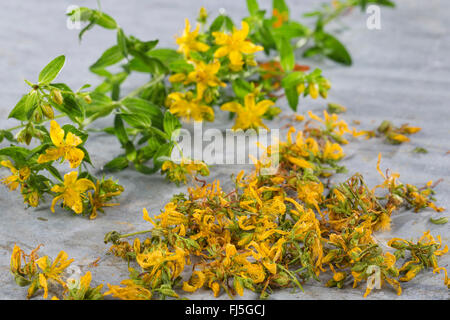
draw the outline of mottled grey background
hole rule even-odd
[[[410,142],[399,146],[386,145],[379,139],[364,141],[353,141],[344,149],[348,156],[343,162],[349,169],[349,173],[335,176],[333,182],[343,181],[352,172],[362,172],[370,185],[379,184],[380,178],[375,170],[378,151],[383,153],[382,167],[401,172],[401,181],[421,185],[430,180],[445,179],[436,189],[437,205],[449,207],[450,173],[449,169],[450,149],[449,137],[450,63],[450,2],[442,0],[401,0],[395,10],[381,8],[382,30],[372,32],[366,28],[367,15],[356,10],[339,22],[329,27],[342,33],[338,36],[348,47],[354,59],[353,67],[345,67],[326,61],[298,60],[313,67],[320,67],[333,84],[328,100],[346,105],[349,110],[343,117],[350,123],[353,119],[361,121],[360,129],[372,129],[386,118],[398,125],[406,123],[424,128]],[[128,275],[126,263],[115,257],[105,255],[108,247],[103,244],[103,236],[107,231],[131,232],[150,227],[142,219],[142,208],[146,207],[152,214],[157,214],[172,194],[184,191],[185,187],[178,188],[166,182],[160,175],[144,176],[130,169],[115,175],[127,189],[120,198],[121,206],[110,209],[93,221],[83,217],[74,217],[60,209],[54,214],[49,211],[49,201],[38,209],[24,210],[19,192],[8,192],[5,186],[0,187],[0,299],[24,299],[27,289],[16,286],[9,272],[9,261],[14,242],[27,251],[42,243],[41,254],[55,256],[63,248],[83,271],[92,270],[94,282],[117,284]],[[35,81],[41,68],[57,55],[66,54],[67,63],[59,79],[76,89],[85,83],[98,84],[100,80],[87,70],[103,51],[115,42],[116,33],[98,28],[87,32],[82,42],[78,42],[76,30],[69,30],[66,26],[65,11],[69,5],[96,6],[96,1],[61,1],[3,0],[0,12],[0,107],[1,113],[0,128],[8,128],[16,125],[16,121],[7,119],[7,114],[27,88],[23,78]],[[201,4],[214,14],[223,6],[235,21],[246,15],[245,1],[191,0],[127,1],[109,0],[101,2],[104,11],[112,15],[128,34],[132,34],[145,40],[160,39],[160,47],[175,47],[174,35],[182,30],[185,18],[194,19]],[[449,224],[437,226],[429,222],[429,217],[448,216],[447,211],[441,214],[428,210],[417,214],[406,210],[393,215],[393,226],[390,232],[375,234],[383,246],[386,240],[394,236],[417,239],[425,230],[431,230],[433,235],[441,234],[444,242],[449,243]],[[390,288],[372,293],[368,299],[448,299],[448,290],[443,284],[443,275],[433,275],[430,269],[409,283],[401,284],[405,292],[399,298]],[[324,288],[325,276],[322,283],[311,282],[305,286],[305,292],[277,291],[272,299],[361,299],[364,292],[364,284],[355,289]],[[87,146],[97,170],[119,152],[119,145],[116,139],[97,133],[89,139]],[[302,13],[317,7],[321,1],[291,1],[292,17],[300,17]],[[237,166],[213,168],[210,179],[219,178],[227,185],[230,174],[241,169]],[[300,111],[313,110],[319,113],[326,104],[322,101],[303,100]],[[128,92],[144,81],[143,77],[134,77],[124,85]],[[205,290],[187,297],[210,300],[212,295]],[[222,128],[232,127],[225,117],[219,117],[214,126]],[[416,154],[411,151],[416,147],[428,148],[429,154]],[[450,261],[448,253],[440,259],[440,265],[448,267]],[[270,122],[270,127],[278,128],[286,124],[286,120]],[[98,267],[87,266],[99,257],[103,257]],[[111,119],[103,119],[99,125],[104,126],[111,124]],[[278,104],[289,114],[286,102]],[[244,297],[252,299],[256,296],[248,291]],[[263,7],[270,8],[270,1],[263,1]],[[1,174],[8,174],[3,168]]]

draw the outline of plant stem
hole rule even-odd
[[[147,233],[151,232],[153,230],[143,230],[145,231],[140,231],[133,233],[126,234],[120,235],[120,238],[124,238],[136,235]]]

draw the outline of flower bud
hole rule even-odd
[[[55,118],[54,117],[54,113],[53,108],[49,105],[48,104],[41,106],[42,113],[48,118],[51,119]]]
[[[205,23],[208,17],[208,15],[207,10],[203,7],[201,7],[199,13],[199,17],[198,15],[197,21],[199,21],[201,23]]]
[[[377,130],[381,133],[385,133],[386,132],[392,128],[392,123],[390,121],[384,120],[380,125]]]
[[[305,85],[304,83],[300,83],[297,87],[296,89],[298,94],[301,95],[305,90]]]
[[[317,84],[315,83],[311,83],[308,88],[309,88],[309,94],[313,99],[317,99],[319,94],[319,89]]]
[[[85,95],[84,98],[85,102],[89,104],[92,103],[92,97],[91,99],[90,95]]]
[[[328,110],[330,113],[334,113],[337,114],[346,112],[347,108],[339,104],[335,103],[328,103]]]
[[[20,143],[26,143],[28,146],[31,141],[32,137],[32,135],[30,132],[29,127],[25,127],[25,128],[18,132],[16,136],[16,140]]]
[[[42,112],[40,108],[37,108],[33,113],[32,119],[34,121],[32,122],[39,123],[42,121]]]
[[[60,90],[56,89],[53,89],[51,92],[51,97],[54,102],[59,105],[61,105],[63,102],[63,98]]]

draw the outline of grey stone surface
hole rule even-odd
[[[380,178],[375,170],[377,153],[383,153],[382,167],[399,172],[401,181],[421,185],[430,180],[445,179],[436,189],[437,204],[449,208],[450,174],[449,136],[450,64],[450,2],[435,0],[398,0],[398,8],[394,10],[382,8],[382,30],[372,32],[366,28],[366,15],[356,11],[330,27],[342,31],[340,38],[348,47],[354,59],[354,65],[348,68],[325,61],[299,61],[321,69],[334,84],[328,100],[346,105],[349,110],[343,117],[349,122],[356,119],[362,122],[358,128],[372,129],[386,118],[398,125],[405,123],[422,127],[422,131],[412,137],[411,142],[398,146],[385,145],[381,140],[353,141],[344,148],[347,156],[343,162],[349,169],[349,174],[335,175],[333,182],[342,181],[354,172],[362,173],[370,185],[379,184]],[[108,247],[103,244],[103,236],[107,231],[131,232],[150,227],[142,218],[142,208],[146,207],[152,214],[157,214],[172,194],[184,191],[185,187],[178,188],[166,182],[160,175],[144,176],[130,169],[115,175],[126,188],[120,199],[121,206],[108,210],[92,222],[84,217],[74,217],[60,210],[53,214],[49,209],[49,201],[37,209],[24,209],[18,192],[9,192],[3,185],[0,190],[0,299],[24,299],[27,289],[16,286],[9,272],[9,261],[14,242],[27,251],[42,243],[41,254],[56,256],[60,249],[64,249],[83,271],[92,271],[94,283],[108,283],[117,284],[128,275],[126,264],[118,258],[106,255]],[[100,80],[88,71],[89,65],[116,40],[114,32],[96,28],[86,34],[82,42],[78,44],[77,31],[66,28],[65,11],[70,4],[96,6],[96,1],[7,1],[3,0],[0,23],[0,78],[1,110],[0,128],[7,128],[17,125],[16,121],[6,119],[8,113],[27,88],[23,78],[35,81],[39,71],[50,59],[60,54],[67,55],[66,65],[59,79],[76,88],[86,83],[97,84]],[[236,20],[246,15],[245,1],[192,0],[188,1],[176,0],[164,1],[111,0],[102,2],[103,9],[114,17],[126,32],[147,40],[159,38],[161,47],[174,47],[174,35],[182,30],[185,17],[194,19],[201,4],[215,14],[221,6]],[[393,226],[390,232],[375,234],[382,245],[393,236],[417,239],[423,232],[430,229],[433,235],[441,234],[443,242],[449,243],[449,224],[436,226],[430,223],[428,218],[440,216],[429,209],[417,214],[410,211],[397,212],[393,216]],[[435,275],[428,270],[409,283],[402,284],[404,294],[399,297],[390,288],[373,292],[368,299],[448,299],[448,290],[443,284],[443,274]],[[305,286],[305,292],[277,291],[272,299],[361,299],[364,291],[363,285],[356,289],[332,289],[324,287],[325,277],[322,283],[311,282]],[[98,174],[102,166],[119,151],[119,143],[107,135],[93,134],[87,144]],[[226,184],[231,173],[240,171],[239,166],[213,167],[210,179],[219,178]],[[319,1],[293,1],[288,1],[295,17],[319,5]],[[312,110],[319,113],[325,105],[323,101],[304,100],[300,107],[301,111]],[[144,80],[134,76],[125,86],[125,91],[130,91]],[[202,291],[186,297],[209,300],[212,296],[209,292]],[[214,126],[224,128],[232,126],[224,117],[218,117]],[[450,260],[448,253],[440,259],[440,265],[448,268]],[[416,154],[411,151],[418,146],[428,149],[429,154]],[[269,125],[273,128],[281,127],[287,121],[274,121]],[[97,267],[89,268],[88,264],[100,257],[101,261]],[[103,119],[97,126],[105,126],[111,124],[111,119]],[[286,102],[278,104],[289,114]],[[254,299],[254,294],[246,293],[244,298]],[[263,0],[263,6],[268,8],[271,2]],[[1,169],[0,174],[4,175],[8,171]]]

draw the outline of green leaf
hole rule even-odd
[[[300,82],[304,81],[305,76],[303,72],[297,71],[289,74],[285,77],[282,80],[282,86],[285,88],[291,88],[298,85]]]
[[[88,134],[77,129],[77,128],[70,124],[67,124],[62,127],[62,128],[65,132],[67,136],[68,131],[75,135],[79,137],[83,142],[83,143],[87,140],[88,136]]]
[[[63,104],[59,105],[50,100],[50,102],[54,108],[65,114],[73,121],[77,123],[83,118],[83,107],[75,97],[71,94],[72,90],[64,83],[52,83],[52,86],[66,92],[62,92]]]
[[[285,88],[285,93],[290,107],[294,112],[295,110],[296,112],[299,99],[299,96],[295,87],[291,88]]]
[[[135,160],[137,156],[137,152],[134,145],[131,141],[128,141],[125,145],[126,158],[130,161],[134,161]]]
[[[30,117],[32,112],[35,108],[39,99],[39,96],[37,91],[36,90],[32,90],[28,95],[25,101],[25,112],[28,119]]]
[[[122,29],[120,27],[117,31],[117,40],[118,46],[123,56],[126,57],[128,54],[127,39]]]
[[[352,59],[349,53],[345,47],[340,41],[330,34],[323,32],[319,32],[321,33],[316,34],[315,40],[317,45],[323,49],[323,54],[330,59],[341,64],[349,66],[352,64]]]
[[[121,103],[124,105],[128,112],[134,113],[143,114],[151,118],[151,123],[155,126],[161,129],[163,128],[163,114],[160,108],[154,104],[146,100],[139,98],[127,98]]]
[[[125,146],[129,140],[125,128],[123,121],[120,114],[115,115],[114,124],[115,133],[120,142],[123,146]]]
[[[170,142],[170,143],[162,145],[160,147],[156,153],[153,158],[153,162],[155,170],[158,170],[166,160],[169,160],[174,146],[172,142]]]
[[[279,13],[285,13],[285,12],[289,14],[289,8],[285,2],[284,0],[273,0],[273,9],[277,9]]]
[[[194,66],[186,61],[185,59],[178,59],[169,63],[169,68],[172,72],[177,73],[188,73],[194,70]]]
[[[225,16],[223,15],[219,15],[212,23],[210,26],[209,31],[210,33],[215,32],[221,30],[225,23]]]
[[[27,115],[25,105],[28,95],[26,94],[22,96],[22,97],[10,113],[8,117],[9,118],[14,118],[18,120],[23,121],[27,120]]]
[[[278,50],[280,54],[280,61],[281,65],[285,72],[291,71],[294,67],[295,63],[295,57],[293,48],[289,40],[290,39],[288,39],[284,37],[280,37],[282,38],[278,38],[277,44]]]
[[[116,106],[110,97],[100,92],[94,91],[89,94],[92,100],[92,102],[88,104],[86,103],[85,109],[86,111],[86,117],[90,118],[91,122],[99,117],[103,117],[109,115],[113,111]]]
[[[247,7],[249,12],[251,16],[257,15],[257,14],[259,10],[259,6],[257,0],[247,0]]]
[[[113,171],[119,171],[124,169],[128,167],[129,163],[128,159],[126,157],[122,156],[119,156],[115,158],[107,163],[104,167],[106,170]]]
[[[153,174],[159,170],[159,167],[155,167],[151,168],[142,164],[138,163],[135,163],[135,169],[139,172],[145,174]]]
[[[63,182],[63,179],[61,175],[58,170],[54,167],[50,165],[45,166],[45,168],[48,172],[58,180],[61,182]]]
[[[64,55],[60,55],[44,67],[40,73],[39,76],[38,80],[40,84],[48,84],[55,79],[61,70],[64,65],[65,61],[65,57]]]
[[[98,69],[102,69],[109,66],[113,65],[121,61],[124,57],[123,53],[118,45],[114,45],[105,51],[101,56],[90,68],[91,70]]]
[[[121,115],[122,119],[126,122],[132,127],[138,129],[146,129],[150,127],[152,123],[150,118],[143,114],[139,114],[121,113]]]
[[[5,156],[12,158],[15,162],[22,163],[24,163],[29,155],[31,151],[25,148],[13,146],[12,147],[8,147],[0,149],[0,155]]]
[[[181,126],[181,125],[178,119],[178,118],[168,111],[166,111],[166,113],[164,115],[163,125],[164,131],[170,139],[172,139],[172,135],[174,132],[176,130],[182,127]]]
[[[436,219],[430,218],[430,222],[434,224],[440,225],[441,224],[446,224],[448,222],[448,218],[444,217],[440,217],[442,218]]]
[[[101,12],[97,10],[95,10],[95,23],[100,26],[107,29],[115,29],[117,28],[117,24],[115,20],[110,16],[103,12]]]
[[[248,93],[252,92],[252,88],[250,84],[246,81],[240,78],[238,78],[232,82],[232,87],[237,97],[243,99]]]
[[[129,53],[138,59],[148,67],[152,74],[162,74],[167,72],[168,70],[166,66],[157,58],[154,58],[147,55],[146,54],[136,50],[130,48]]]
[[[167,65],[171,63],[171,62],[179,59],[182,58],[182,55],[174,49],[160,48],[161,49],[156,49],[148,52],[148,56],[152,57],[157,58]]]

